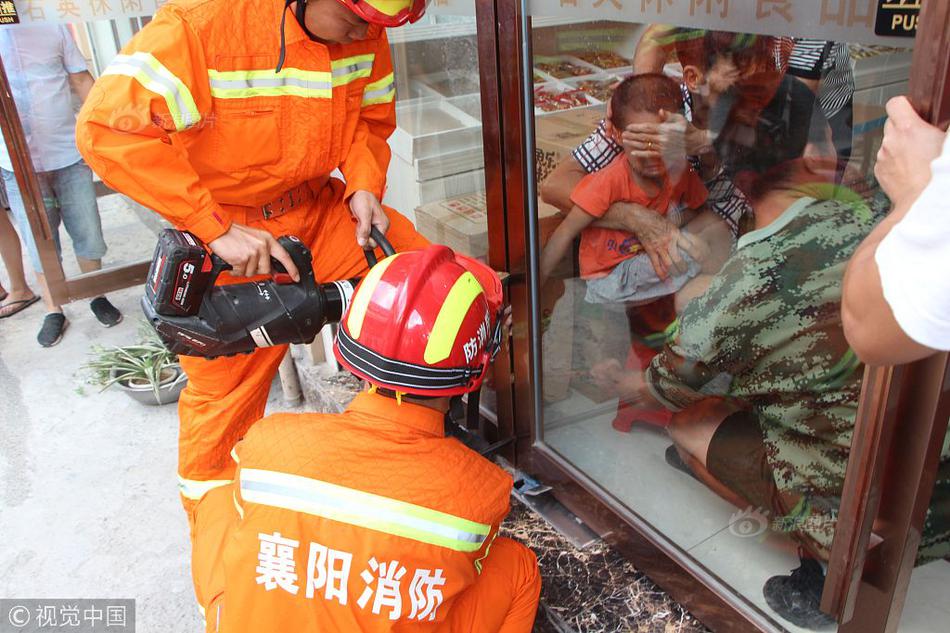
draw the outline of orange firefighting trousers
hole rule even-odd
[[[180,360],[189,381],[179,401],[180,430],[179,435],[179,488],[184,506],[191,521],[195,503],[210,490],[230,482],[236,470],[229,452],[254,421],[262,418],[271,383],[288,346],[282,345],[260,349],[249,355],[209,360],[182,356]],[[355,226],[348,208],[343,202],[344,183],[333,178],[318,193],[314,202],[275,218],[246,222],[249,226],[266,230],[275,236],[296,235],[312,250],[315,276],[318,282],[346,279],[363,275],[367,269],[365,257],[355,238]],[[428,243],[405,217],[390,208],[385,208],[391,223],[387,237],[397,251],[424,248]],[[239,208],[229,207],[228,211],[236,222],[245,223]],[[247,280],[228,278],[222,275],[222,283],[233,283]]]
[[[438,633],[531,633],[540,597],[541,579],[535,554],[528,548],[510,539],[501,537],[495,540],[476,583],[461,594],[452,604],[446,621],[437,629]],[[196,511],[197,532],[192,555],[192,574],[200,607],[205,616],[207,633],[229,633],[220,627],[223,620],[223,610],[228,608],[222,557],[227,542],[239,519],[231,487],[220,487],[209,492],[198,505]],[[230,608],[250,608],[250,605],[234,605]],[[294,633],[312,633],[299,630]]]

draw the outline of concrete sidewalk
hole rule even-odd
[[[98,387],[85,385],[79,371],[92,344],[122,345],[137,341],[141,312],[138,306],[141,289],[128,289],[108,296],[127,318],[113,329],[102,329],[83,301],[65,307],[71,324],[59,346],[44,350],[34,340],[45,311],[40,303],[15,316],[0,321],[0,533],[4,541],[0,556],[0,598],[135,598],[139,633],[176,633],[204,630],[194,599],[189,566],[190,549],[187,521],[179,502],[176,485],[177,437],[177,407],[144,407],[114,388],[100,393]],[[278,398],[270,406],[280,408]]]

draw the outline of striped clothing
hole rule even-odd
[[[789,61],[788,74],[805,79],[820,80],[820,87],[817,95],[823,111],[828,119],[838,113],[852,100],[854,92],[854,78],[849,49],[845,43],[801,38],[797,40]]]

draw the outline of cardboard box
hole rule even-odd
[[[571,152],[593,132],[604,115],[604,107],[593,107],[563,111],[536,117],[535,124],[536,167],[538,182],[541,183],[563,159],[569,156]]]
[[[485,192],[479,192],[421,205],[416,210],[416,229],[432,242],[446,245],[458,252],[474,257],[484,257],[488,254],[487,201]]]
[[[474,257],[488,257],[488,231],[487,198],[485,192],[479,192],[421,205],[415,209],[415,224],[418,231],[432,242],[446,245],[458,252]],[[539,200],[538,208],[539,233],[542,244],[562,219],[557,209]]]

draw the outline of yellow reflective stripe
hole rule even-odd
[[[476,297],[484,292],[483,288],[471,272],[466,271],[457,280],[449,292],[439,311],[424,352],[424,360],[429,364],[435,364],[447,358],[450,354],[455,343],[463,320]]]
[[[191,480],[178,476],[178,486],[180,494],[186,498],[194,500],[200,500],[206,493],[215,488],[226,485],[231,484],[234,480]]]
[[[394,76],[392,72],[377,81],[369,83],[365,86],[361,105],[364,107],[384,103],[392,102],[395,97],[395,91]]]
[[[402,254],[398,253],[379,262],[373,266],[357,288],[350,306],[347,321],[347,325],[351,337],[355,340],[359,338],[367,309],[373,294],[382,276],[395,259]]]
[[[297,96],[315,98],[332,98],[332,74],[324,71],[309,71],[293,68],[284,68],[278,74],[271,70],[226,71],[208,70],[209,82],[212,96],[223,99],[262,96]]]
[[[362,55],[353,56],[332,61],[331,66],[332,82],[334,87],[345,85],[357,79],[370,76],[375,58],[375,54],[371,53]]]
[[[489,554],[490,550],[496,539],[498,535],[498,531],[496,530],[488,544],[485,549],[483,555],[474,561],[474,565],[476,568],[478,574],[481,574],[483,569],[483,562]]]
[[[201,117],[194,99],[186,85],[172,73],[151,54],[142,52],[136,52],[131,55],[116,55],[103,72],[103,76],[118,75],[131,77],[148,90],[160,96],[164,99],[177,131],[181,131],[197,124]]]
[[[230,456],[234,462],[239,464],[240,461],[238,456],[236,452],[236,447],[234,447],[230,452]]]
[[[241,496],[244,501],[286,509],[459,551],[472,552],[479,550],[491,531],[491,526],[414,504],[302,476],[260,469],[242,469],[240,475]]]
[[[363,54],[331,61],[331,71],[312,71],[295,68],[283,68],[278,74],[269,69],[258,70],[221,71],[213,69],[208,70],[209,82],[212,96],[219,98],[240,98],[258,96],[297,96],[315,98],[332,98],[332,88],[346,85],[358,79],[370,76],[376,54]]]

